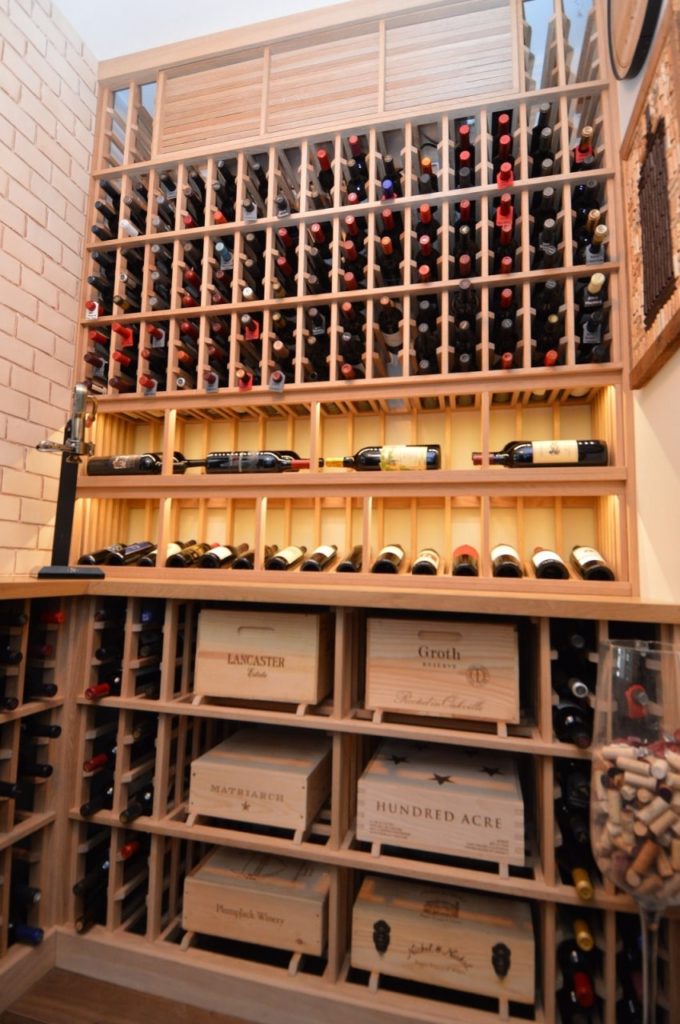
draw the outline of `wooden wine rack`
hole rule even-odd
[[[260,577],[264,545],[335,543],[340,556],[358,542],[364,545],[362,583],[380,545],[400,541],[411,561],[421,546],[435,547],[446,557],[432,588],[450,588],[631,595],[638,591],[624,297],[620,281],[619,194],[611,101],[600,52],[599,7],[584,23],[580,60],[570,53],[568,21],[558,3],[549,24],[540,90],[534,87],[531,51],[518,43],[522,28],[518,4],[512,4],[513,28],[506,40],[515,70],[501,93],[459,104],[449,95],[408,115],[389,99],[389,59],[385,56],[376,97],[355,120],[333,120],[316,95],[299,102],[298,135],[282,136],[268,108],[276,78],[277,43],[264,63],[259,129],[226,134],[217,117],[213,144],[172,153],[166,129],[181,119],[176,107],[180,79],[188,88],[182,116],[204,126],[212,108],[212,90],[220,97],[219,61],[159,71],[153,117],[144,71],[110,82],[102,97],[91,200],[102,198],[101,180],[114,182],[123,198],[141,183],[148,191],[145,232],[91,243],[87,250],[113,254],[116,283],[133,251],[142,294],[140,311],[82,321],[81,358],[92,327],[107,331],[114,320],[137,331],[139,350],[149,344],[148,325],[158,323],[168,334],[166,388],[147,398],[135,371],[130,395],[103,386],[95,437],[97,454],[162,450],[166,473],[151,480],[80,477],[72,558],[115,542],[155,540],[160,551],[175,537],[256,545],[256,580],[287,588],[291,578]],[[173,450],[199,458],[211,449],[285,447],[311,457],[351,453],[363,443],[442,443],[444,469],[438,473],[363,476],[329,470],[245,479],[169,475]],[[589,544],[601,550],[616,572],[616,583],[535,580],[532,573],[513,583],[492,577],[488,550],[500,542],[513,543],[527,559],[535,545],[557,549],[566,557],[574,544]],[[548,438],[602,436],[610,445],[610,465],[602,469],[501,471],[488,467],[488,453],[514,437]],[[462,198],[476,208],[473,286],[480,309],[476,319],[478,370],[458,373],[451,302],[457,293],[454,214]],[[494,274],[493,204],[499,193],[491,160],[492,126],[499,111],[512,113],[517,249],[513,274]],[[588,177],[598,182],[610,238],[606,263],[593,267],[575,263],[571,188]],[[607,320],[603,337],[610,361],[596,364],[579,362],[576,292],[595,268],[607,275]],[[200,227],[182,228],[182,190],[196,170],[210,186],[222,158],[235,180],[235,222],[217,224],[210,188]],[[548,278],[557,279],[562,293],[560,365],[547,369],[531,365],[536,346],[533,290]],[[533,270],[532,202],[545,186],[554,188],[558,203],[559,267]],[[494,292],[507,283],[516,290],[518,335],[515,367],[495,369],[492,340]],[[345,217],[352,212],[367,220],[365,288],[343,291],[341,249]],[[340,371],[341,303],[350,301],[365,320],[364,380],[345,380]],[[401,284],[384,286],[378,262],[379,215],[388,205],[404,219]],[[438,302],[438,373],[419,375],[414,350],[416,302],[427,295]],[[437,280],[415,284],[416,223],[421,202],[430,202],[439,217]],[[552,105],[555,164],[550,177],[533,177],[529,135],[541,101]],[[281,392],[270,389],[276,312],[290,316],[295,339],[291,377]],[[331,244],[329,291],[309,293],[309,226],[321,221]],[[327,380],[310,380],[308,311],[321,306],[328,320]],[[367,202],[347,205],[348,136],[356,132],[368,159]],[[277,231],[281,227],[300,235],[293,262],[294,294],[274,295]],[[378,322],[378,302],[386,295],[401,306],[403,343],[399,360],[389,360]],[[304,69],[313,52],[333,70],[337,46],[322,33],[279,44]],[[455,188],[457,124],[471,122],[475,157],[474,187]],[[246,233],[254,231],[263,248],[264,272],[260,297],[244,303]],[[197,329],[196,387],[178,388],[181,322],[188,319]],[[481,551],[480,580],[452,581],[446,555],[459,543],[470,543]],[[211,322],[218,317],[229,330],[218,389],[205,389]],[[166,309],[149,309],[156,244],[163,245],[173,262]],[[174,230],[154,231],[155,198],[167,174],[178,186]],[[569,156],[585,123],[593,126],[597,167],[572,175]],[[434,27],[463,28],[457,4],[434,4],[422,9],[425,37]],[[403,198],[381,203],[379,182],[386,153],[403,169]],[[319,146],[331,155],[334,184],[324,207],[312,200]],[[227,295],[216,292],[214,244],[221,239],[233,250],[234,271]],[[419,152],[429,145],[438,165],[436,193],[418,194]],[[184,245],[202,257],[201,287],[186,308]],[[345,47],[380,29],[389,47],[391,20],[348,25]],[[249,341],[239,320],[246,312],[261,320],[261,341]],[[230,52],[225,68],[234,75],[254,57],[250,50]],[[240,392],[236,372],[244,366],[260,374],[261,384]],[[255,223],[239,220],[247,197],[259,206]],[[267,192],[259,195],[252,167],[256,159],[265,171]],[[385,585],[409,592],[414,582],[403,572]],[[277,218],[274,200],[280,192],[294,212]],[[484,466],[472,469],[471,451],[484,452]],[[412,25],[416,13],[401,12],[396,22]],[[84,285],[83,300],[99,297],[94,287]],[[86,273],[97,273],[98,265],[87,256]],[[333,587],[355,585],[333,575]],[[187,134],[187,148],[204,136]]]
[[[45,867],[47,939],[37,950],[3,949],[8,853],[0,870],[0,1007],[54,961],[85,973],[262,1021],[345,1020],[349,1011],[359,1024],[461,1021],[484,1024],[508,1018],[498,1003],[383,981],[377,993],[349,965],[351,905],[363,877],[376,873],[523,898],[532,906],[538,962],[535,1005],[510,1008],[510,1020],[558,1021],[555,994],[561,982],[554,952],[569,912],[585,912],[600,950],[597,1020],[616,1023],[618,915],[633,912],[633,902],[600,880],[587,908],[559,875],[555,854],[554,786],[561,758],[587,763],[588,753],[556,740],[552,726],[551,629],[573,620],[599,640],[648,631],[678,640],[678,608],[638,602],[635,500],[615,104],[606,70],[603,4],[597,0],[575,48],[560,0],[541,40],[533,40],[519,0],[481,4],[372,1],[341,24],[328,11],[110,63],[104,68],[90,202],[102,198],[101,180],[115,180],[123,197],[141,180],[149,190],[146,233],[90,243],[83,276],[98,272],[92,251],[112,252],[116,282],[131,250],[142,250],[142,309],[79,324],[81,359],[92,327],[106,331],[114,320],[138,328],[140,349],[153,322],[168,326],[167,389],[154,395],[100,393],[94,436],[97,455],[161,450],[165,472],[155,478],[79,478],[72,558],[116,541],[196,539],[251,544],[258,553],[253,572],[107,568],[105,581],[7,584],[3,599],[25,602],[61,594],[70,628],[59,655],[61,738],[54,786],[33,825],[35,836],[50,835],[68,868]],[[355,836],[356,783],[379,739],[385,738],[512,752],[518,759],[527,814],[528,866],[503,873],[494,866],[428,855],[372,854]],[[366,616],[371,613],[500,616],[517,623],[522,637],[521,723],[484,725],[373,713],[364,706]],[[327,950],[322,958],[295,959],[276,950],[185,940],[180,925],[183,879],[214,844],[321,863],[331,874]],[[327,732],[333,741],[332,798],[302,840],[187,819],[187,768],[191,761],[245,723]],[[278,605],[329,611],[335,633],[332,693],[316,706],[192,699],[196,617],[207,603],[274,614]],[[440,443],[443,469],[433,473],[369,474],[324,470],[266,476],[171,475],[172,452],[201,458],[210,450],[293,449],[313,460],[383,443]],[[411,559],[425,545],[447,553],[460,542],[480,549],[480,578],[433,577],[268,573],[261,564],[264,545],[335,543],[341,554],[361,542],[366,566],[381,544],[400,541]],[[592,271],[574,262],[571,186],[586,176],[601,184],[610,258],[597,268],[607,275],[607,363],[578,363],[576,284]],[[173,231],[151,231],[160,175],[171,171],[180,191],[194,168],[211,183],[218,159],[226,159],[235,177],[237,217],[247,195],[256,200],[251,162],[261,161],[269,184],[257,222],[218,224],[209,202],[200,227],[182,228],[180,201]],[[492,578],[488,549],[501,541],[514,543],[526,559],[535,543],[567,553],[576,542],[597,545],[616,572],[616,583]],[[453,216],[463,197],[476,204],[477,370],[457,372],[449,297],[456,289]],[[518,255],[510,278],[494,274],[491,142],[494,113],[512,110]],[[524,437],[602,437],[610,444],[610,466],[600,469],[506,471],[489,466],[488,452]],[[316,220],[331,225],[331,290],[307,294],[308,246],[298,247],[296,293],[279,300],[272,291],[277,228],[305,230]],[[401,284],[383,287],[376,255],[381,159],[388,152],[404,170],[404,195],[390,204],[405,220]],[[255,302],[242,302],[242,278],[235,272],[230,301],[213,305],[214,241],[229,238],[240,269],[248,230],[262,233],[265,257],[264,292]],[[208,366],[209,321],[218,315],[230,327],[223,387],[178,389],[179,322],[187,318],[198,324],[198,375]],[[551,276],[563,286],[561,364],[551,369],[532,367],[533,287]],[[94,613],[116,603],[123,609],[121,694],[92,705],[83,692],[98,677],[94,651],[103,632]],[[560,266],[532,270],[531,197],[548,184],[559,194]],[[159,695],[138,694],[140,607],[150,599],[165,602]],[[516,367],[495,370],[491,346],[493,290],[502,283],[516,288],[520,332]],[[118,743],[112,808],[85,819],[78,810],[92,790],[81,764],[111,735]],[[415,302],[424,294],[439,297],[439,373],[419,376],[412,351]],[[367,219],[367,287],[351,293],[340,290],[343,217],[356,212]],[[425,286],[413,282],[416,210],[424,199],[440,212],[438,280]],[[339,371],[340,305],[346,300],[365,311],[365,380],[343,380]],[[294,377],[280,393],[269,390],[274,313],[282,309],[295,317]],[[71,888],[107,852],[112,864],[93,927],[82,936],[75,929],[84,906]],[[314,304],[329,307],[328,381],[309,381],[306,313]],[[528,141],[540,102],[552,103],[555,174],[533,178]],[[388,375],[376,306],[385,294],[401,305],[404,340],[398,376]],[[359,134],[369,158],[368,200],[357,208],[345,204],[348,135]],[[261,314],[260,385],[239,392],[236,370],[254,354],[240,330],[243,312]],[[471,118],[476,151],[475,186],[455,189],[456,122]],[[183,244],[198,244],[203,268],[198,306],[181,306]],[[169,307],[149,309],[156,242],[172,249]],[[594,125],[598,167],[579,177],[570,172],[570,152],[584,123]],[[311,199],[319,145],[331,152],[334,179],[331,205],[317,210]],[[151,777],[155,784],[152,814],[124,828],[118,815],[139,783]],[[416,193],[419,146],[433,137],[439,164],[437,193]],[[666,1024],[680,1012],[677,972],[664,966],[660,1007]],[[30,707],[0,716],[0,749],[16,757],[17,723]],[[678,917],[670,914],[663,935],[663,961],[672,966],[680,948]],[[0,805],[0,855],[23,841],[25,825],[4,820]],[[131,732],[143,720],[151,720],[155,747],[138,753]],[[305,89],[283,113],[279,89],[298,73]],[[119,855],[131,836],[142,841],[142,857],[127,866]],[[298,209],[285,218],[275,217],[274,196],[281,189]],[[355,88],[347,99],[347,54],[357,54]],[[446,65],[469,54],[466,82]],[[484,452],[483,466],[471,468],[472,450]],[[488,60],[480,76],[480,37]],[[84,282],[82,300],[98,297]]]

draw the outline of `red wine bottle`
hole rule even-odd
[[[501,465],[511,468],[528,468],[548,466],[600,466],[608,464],[608,451],[607,442],[600,440],[559,440],[544,441],[512,441],[502,451],[489,453],[489,460],[492,465]],[[475,452],[472,457],[473,464],[478,465],[482,464],[482,454]]]
[[[521,561],[518,552],[512,546],[505,544],[500,544],[493,547],[490,553],[492,568],[492,575],[498,577],[512,577],[519,578],[524,575]]]
[[[572,743],[581,749],[589,748],[592,738],[592,710],[589,706],[573,701],[564,700],[553,707],[553,726],[555,734],[561,742]]]
[[[479,562],[479,556],[476,549],[468,545],[461,545],[454,549],[452,559],[452,575],[463,576],[478,576],[479,572],[478,564]]]
[[[587,580],[610,581],[615,580],[615,574],[603,557],[595,548],[587,546],[576,546],[571,550],[570,561],[573,567],[582,578]]]
[[[536,578],[559,579],[569,579],[569,572],[567,566],[559,554],[552,550],[540,547],[536,547],[531,557],[531,561]]]
[[[440,557],[437,551],[431,548],[426,548],[419,551],[411,566],[411,575],[438,575],[440,564]]]
[[[337,557],[337,545],[320,545],[311,552],[304,560],[301,566],[301,571],[321,572],[329,568],[333,563]]]
[[[363,545],[355,545],[347,555],[341,560],[336,568],[336,572],[349,573],[361,572],[362,565],[363,549]]]
[[[387,445],[385,446],[367,446],[357,451],[353,456],[335,457],[324,459],[324,466],[334,468],[349,468],[359,471],[426,470],[433,470],[441,468],[441,450],[439,445]]]
[[[129,824],[141,816],[147,816],[152,814],[154,790],[153,784],[149,784],[136,792],[127,805],[121,812],[119,818],[120,822],[125,825]]]
[[[265,561],[264,566],[266,570],[282,571],[286,571],[298,565],[302,561],[307,550],[305,546],[289,545],[279,550]]]
[[[205,463],[206,473],[256,473],[291,472],[310,468],[310,460],[302,459],[293,451],[266,451],[210,452],[206,458]]]

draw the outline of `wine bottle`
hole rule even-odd
[[[10,644],[6,644],[0,641],[0,665],[16,666],[20,664],[23,659],[23,655],[21,651],[15,650]]]
[[[286,571],[298,565],[302,560],[307,550],[305,546],[290,545],[279,550],[265,561],[264,566],[266,570]]]
[[[571,550],[570,561],[573,567],[582,578],[587,580],[610,581],[615,580],[615,574],[601,554],[594,548],[587,546],[576,546]]]
[[[336,572],[349,573],[360,572],[362,567],[363,545],[355,545],[351,550],[338,564],[336,568]]]
[[[592,900],[594,893],[594,888],[592,878],[592,857],[588,847],[578,847],[565,841],[563,836],[562,843],[556,852],[556,858],[561,880],[568,885],[573,885],[579,898],[585,902]]]
[[[585,749],[590,746],[592,738],[592,711],[589,706],[573,701],[562,700],[559,704],[553,706],[553,726],[555,734],[561,742],[572,743],[581,749]]]
[[[324,458],[324,466],[331,468],[349,468],[359,471],[427,470],[439,469],[441,465],[441,450],[439,445],[388,445],[384,446],[367,446],[359,450],[352,456]]]
[[[12,782],[4,780],[0,780],[0,799],[9,799],[16,800],[22,793],[21,785],[17,782]]]
[[[329,568],[333,563],[337,557],[337,545],[320,545],[312,551],[310,555],[305,558],[301,566],[301,571],[306,571],[319,572]]]
[[[113,805],[114,788],[112,776],[108,784],[97,793],[91,797],[80,806],[79,812],[81,816],[86,818],[91,817],[100,810],[110,810]]]
[[[248,550],[234,560],[231,566],[232,569],[241,569],[254,570],[255,552],[253,548],[249,548]],[[278,551],[278,545],[265,545],[263,565]]]
[[[136,792],[127,805],[120,813],[119,819],[122,824],[127,825],[142,816],[147,816],[152,813],[153,805],[154,789],[153,784],[149,784]]]
[[[57,696],[58,688],[56,684],[26,678],[24,692],[24,698],[26,702],[31,701],[39,701],[45,699],[50,699]]]
[[[567,701],[573,700],[578,701],[582,701],[587,699],[590,693],[590,689],[588,685],[580,676],[564,670],[557,662],[553,669],[551,677],[551,683],[552,687],[559,696]]]
[[[110,863],[108,854],[91,870],[84,876],[75,883],[72,889],[74,895],[79,896],[84,896],[96,889],[105,884],[109,877]]]
[[[20,922],[8,921],[8,944],[18,943],[27,945],[36,946],[42,942],[44,937],[44,930],[40,927],[28,925]]]
[[[452,575],[461,576],[478,576],[479,572],[478,566],[479,560],[479,556],[476,549],[468,545],[460,545],[454,549],[452,557]]]
[[[193,566],[197,564],[202,556],[210,549],[210,544],[203,542],[194,542],[167,556],[165,563],[165,567],[184,568]]]
[[[311,464],[308,459],[302,459],[293,451],[253,451],[213,452],[209,453],[205,461],[206,473],[251,473],[294,472],[300,469],[309,469]]]
[[[237,557],[247,551],[248,545],[243,543],[237,546],[223,545],[219,545],[203,554],[198,561],[198,568],[222,568],[231,565]]]
[[[12,906],[25,908],[35,906],[40,902],[42,894],[40,888],[19,882],[12,881],[10,888],[10,903]]]
[[[438,575],[440,564],[440,557],[437,551],[431,548],[426,548],[419,551],[411,566],[411,574],[416,575]]]
[[[519,578],[524,575],[521,561],[517,550],[512,546],[505,544],[498,544],[491,549],[490,555],[492,567],[492,575],[496,577],[512,577]]]
[[[586,125],[581,130],[579,142],[574,148],[571,153],[571,168],[572,172],[582,170],[588,158],[594,156],[593,144],[592,143],[594,133],[592,126]]]
[[[371,567],[371,573],[391,574],[395,574],[399,573],[403,565],[405,558],[405,554],[404,549],[399,545],[385,545],[379,552]]]
[[[92,457],[87,461],[87,476],[116,475],[156,475],[162,473],[162,453],[157,452],[134,455],[118,455],[107,457]],[[190,467],[204,465],[203,460],[188,460],[179,452],[173,452],[173,473],[183,473]]]
[[[46,722],[42,722],[37,718],[28,718],[21,721],[21,735],[27,737],[46,738],[55,739],[60,737],[62,729],[60,725]]]
[[[569,579],[569,572],[567,566],[559,554],[552,550],[540,547],[536,547],[531,557],[531,561],[536,578],[559,579]]]
[[[606,442],[601,440],[558,440],[544,441],[512,441],[502,451],[489,453],[489,460],[492,465],[501,465],[511,468],[527,468],[547,466],[600,466],[608,464],[608,448]],[[482,464],[482,453],[476,452],[472,456],[473,464],[478,465]]]

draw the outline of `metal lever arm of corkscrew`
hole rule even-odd
[[[94,420],[96,413],[96,400],[89,394],[85,384],[76,384],[74,388],[70,419],[67,425],[63,443],[59,443],[47,440],[39,443],[36,448],[40,451],[66,455],[66,461],[78,463],[82,455],[89,456],[94,455],[94,444],[85,440],[85,430]]]

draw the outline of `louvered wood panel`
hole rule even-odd
[[[510,6],[503,0],[488,0],[473,6],[466,1],[452,6],[446,16],[419,21],[399,19],[399,24],[387,25],[385,52],[385,110],[399,110],[424,105],[459,102],[463,98],[513,92],[516,88],[514,55]]]
[[[307,46],[272,48],[266,128],[271,132],[279,132],[367,117],[377,113],[379,73],[379,28],[375,25],[357,34],[315,42]]]
[[[168,78],[161,112],[162,122],[159,134],[159,155],[185,149],[211,148],[218,141],[230,141],[246,139],[259,134],[260,128],[264,61],[261,53],[221,66]]]

